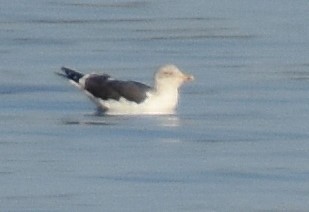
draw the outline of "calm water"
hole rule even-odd
[[[242,0],[223,1],[199,0],[193,1],[129,0],[113,1],[12,0],[1,2],[0,21],[0,211],[307,211],[309,207],[309,56],[309,4],[307,0],[246,1]],[[63,64],[87,72],[107,72],[118,78],[135,80],[151,83],[153,72],[157,67],[166,63],[173,63],[195,76],[196,81],[183,87],[177,116],[97,116],[91,102],[74,88],[54,74]]]

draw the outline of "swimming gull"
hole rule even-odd
[[[83,74],[77,71],[64,67],[60,69],[64,72],[58,74],[67,78],[73,84],[82,90],[89,96],[91,100],[95,102],[99,109],[107,114],[168,114],[174,114],[178,101],[178,92],[179,88],[183,83],[195,79],[192,75],[185,74],[174,65],[164,65],[155,72],[153,87],[134,81],[129,81],[117,80],[106,74],[98,74],[94,73],[90,74]]]

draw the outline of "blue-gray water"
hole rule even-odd
[[[101,1],[49,0],[1,1],[0,19],[0,211],[307,211],[309,207],[309,113],[309,4],[307,0],[296,0],[247,1],[241,0],[221,1],[207,0],[183,1],[141,0]],[[173,63],[195,76],[196,81],[181,88],[181,101],[176,115],[131,117],[96,116],[93,104],[76,89],[54,74],[63,64],[87,72],[107,72],[117,78],[137,80],[150,84],[154,70],[164,63]]]

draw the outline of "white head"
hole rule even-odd
[[[191,75],[186,74],[182,72],[174,65],[163,65],[155,74],[155,87],[157,91],[161,91],[160,90],[169,88],[177,90],[184,82],[191,81],[195,78]]]

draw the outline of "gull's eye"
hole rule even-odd
[[[173,73],[167,71],[163,73],[165,76],[171,76],[172,74]]]

